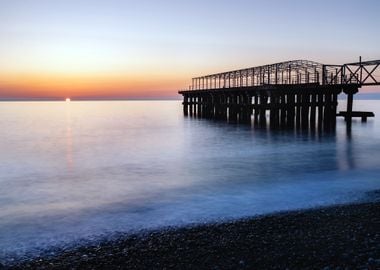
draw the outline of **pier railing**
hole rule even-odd
[[[380,85],[380,60],[376,60],[363,62],[362,61],[340,65],[327,65],[316,62],[305,60],[289,61],[267,65],[219,73],[192,78],[192,82],[188,90],[206,90],[251,87],[267,85],[277,85],[308,84],[315,83],[320,85],[343,84],[372,85]]]
[[[357,84],[361,86],[366,85],[380,85],[380,60],[376,60],[363,62],[361,61],[354,63],[350,63],[342,65],[324,65],[324,79],[323,84]]]

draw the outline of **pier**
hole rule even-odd
[[[380,60],[362,62],[360,57],[359,62],[337,65],[328,65],[306,60],[297,60],[219,73],[193,78],[189,89],[178,91],[183,97],[183,115],[193,117],[224,120],[229,122],[246,123],[252,123],[256,126],[266,127],[269,123],[271,128],[307,128],[330,129],[335,127],[337,117],[344,117],[349,127],[353,117],[361,117],[363,121],[367,121],[367,117],[375,116],[370,112],[353,111],[353,98],[362,86],[380,85]],[[341,92],[347,96],[347,104],[346,111],[337,112],[338,96]]]

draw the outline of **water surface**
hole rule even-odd
[[[356,101],[357,109],[374,111],[379,116],[363,124],[359,121],[354,121],[351,133],[347,133],[343,119],[338,121],[336,132],[328,134],[288,131],[276,131],[259,130],[248,126],[229,124],[222,122],[183,118],[180,101],[100,101],[93,102],[0,102],[0,261],[9,261],[13,257],[36,254],[43,248],[72,244],[81,239],[89,240],[119,232],[131,232],[136,230],[236,218],[292,209],[305,208],[344,202],[360,199],[365,192],[380,188],[380,101]]]

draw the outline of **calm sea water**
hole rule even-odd
[[[380,188],[380,101],[359,101],[355,103],[357,109],[375,111],[378,117],[363,125],[359,120],[353,123],[351,135],[347,134],[344,121],[339,119],[335,133],[321,135],[304,132],[256,130],[250,127],[182,117],[181,103],[177,101],[109,101],[105,102],[0,102],[0,261],[10,261],[14,257],[35,254],[48,247],[70,245],[81,240],[91,240],[118,232],[131,232],[136,230],[236,218],[285,210],[311,207],[346,202],[362,198],[365,192]]]

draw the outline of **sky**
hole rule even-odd
[[[365,60],[380,59],[380,15],[380,0],[322,0],[316,1],[294,0],[233,0],[193,0],[189,1],[173,0],[102,0],[0,0],[0,99],[17,98],[176,98],[178,90],[187,88],[192,78],[200,75],[296,59],[306,59],[329,64],[339,64],[357,61],[360,55]]]

